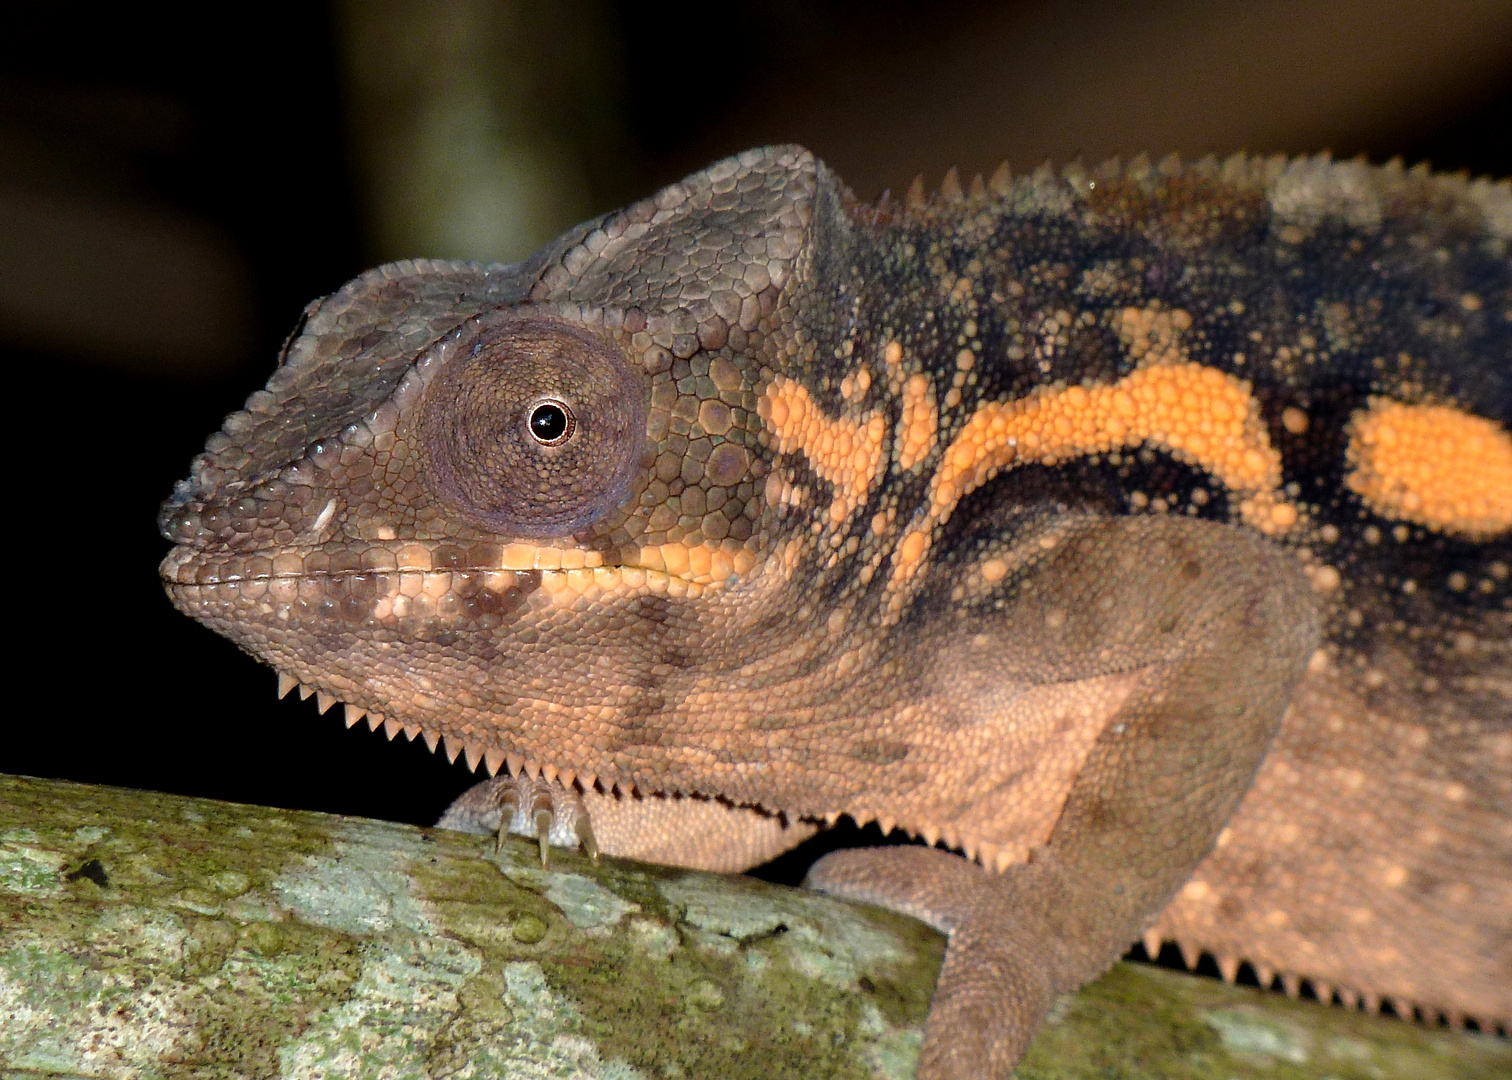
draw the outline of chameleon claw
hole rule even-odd
[[[494,851],[495,858],[502,855],[505,839],[509,835],[519,798],[518,792],[512,784],[499,784],[492,792],[493,801],[499,812],[499,820]]]
[[[599,856],[599,848],[592,830],[589,814],[581,813],[578,817],[575,830],[581,847],[591,860],[597,861]]]
[[[547,807],[536,809],[533,820],[539,844],[541,861],[543,868],[549,866],[549,855],[550,845],[549,834],[552,822],[552,811]]]

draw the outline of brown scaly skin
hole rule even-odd
[[[1503,1026],[1512,1016],[1512,192],[1501,185],[1319,160],[1133,165],[960,186],[952,173],[935,199],[860,206],[820,162],[793,147],[748,152],[574,231],[515,267],[419,262],[383,266],[311,306],[267,387],[227,420],[163,510],[164,581],[175,604],[330,702],[489,766],[578,787],[603,851],[723,869],[753,866],[842,814],[898,826],[966,853],[912,847],[838,852],[815,865],[812,885],[916,913],[952,935],[920,1066],[924,1077],[1005,1076],[1055,995],[1098,974],[1141,933],[1296,983]],[[498,827],[499,780],[460,799],[450,824]]]

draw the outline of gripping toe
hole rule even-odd
[[[590,857],[597,857],[598,851],[588,810],[580,792],[546,780],[533,780],[523,774],[515,777],[504,775],[475,785],[456,800],[437,823],[438,827],[484,835],[496,835],[501,846],[505,836],[511,834],[539,840],[542,865],[549,865],[549,847],[583,848]]]

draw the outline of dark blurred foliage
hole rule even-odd
[[[274,703],[275,675],[169,608],[156,581],[155,509],[207,435],[260,382],[303,305],[383,257],[453,254],[447,232],[415,223],[464,199],[537,187],[500,245],[532,243],[748,144],[795,139],[818,151],[866,198],[960,163],[969,174],[1007,156],[1018,165],[1131,152],[1332,151],[1500,175],[1512,174],[1512,6],[1497,2],[1050,3],[779,1],[766,4],[386,3],[243,7],[186,15],[135,6],[9,4],[0,41],[0,352],[10,376],[13,561],[27,579],[13,630],[26,644],[12,668],[40,697],[11,705],[0,770],[429,823],[470,778],[418,744],[393,744],[293,699]],[[477,24],[465,34],[443,24],[461,12]],[[426,145],[445,145],[456,159],[427,157]],[[391,250],[405,236],[434,248]]]

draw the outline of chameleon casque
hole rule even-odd
[[[1212,953],[1228,978],[1247,960],[1263,982],[1311,980],[1320,996],[1505,1026],[1512,1011],[1512,186],[1321,158],[1113,164],[961,184],[952,171],[937,194],[865,205],[804,149],[750,150],[568,233],[519,265],[410,261],[380,267],[308,307],[270,380],[210,440],[161,512],[171,601],[330,705],[508,773],[462,796],[446,823],[487,830],[509,822],[626,856],[732,871],[764,861],[842,815],[907,830],[931,844],[838,851],[816,863],[809,884],[918,915],[950,935],[919,1067],[930,1078],[1006,1074],[1056,995],[1095,977],[1138,938]]]

